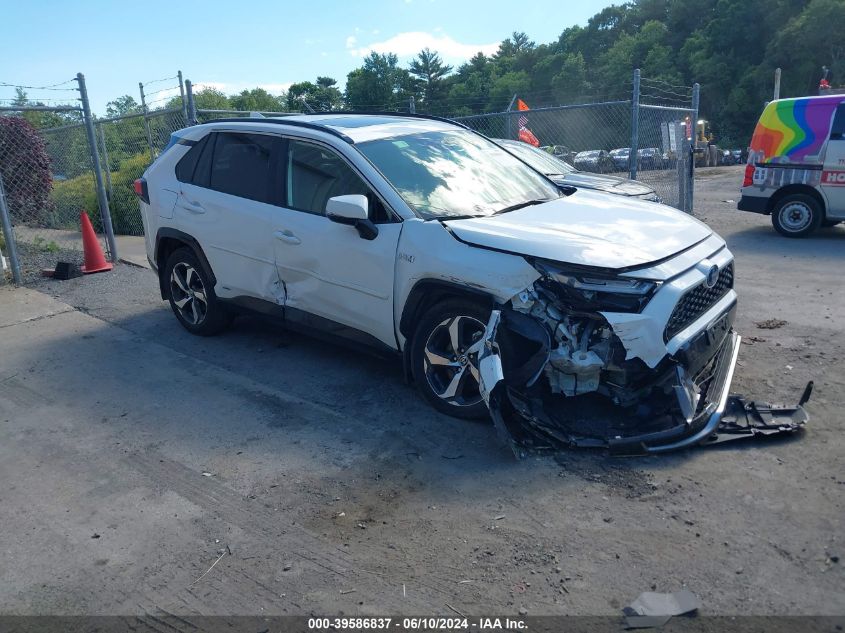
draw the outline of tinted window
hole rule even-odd
[[[288,144],[288,168],[286,188],[286,207],[324,216],[327,201],[332,197],[342,195],[359,194],[368,196],[371,208],[377,203],[377,199],[372,195],[369,188],[344,160],[330,150],[314,144],[290,140]]]
[[[845,104],[840,104],[837,108],[832,126],[830,138],[834,140],[842,140],[845,133]]]
[[[200,156],[211,135],[206,135],[194,145],[189,150],[177,163],[175,171],[177,179],[181,182],[189,183],[193,181],[195,169]]]
[[[271,174],[271,161],[274,147],[276,143],[276,137],[266,135],[224,132],[217,134],[211,165],[209,188],[240,197],[268,203],[272,203]]]

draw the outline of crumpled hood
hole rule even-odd
[[[603,191],[619,195],[632,196],[640,196],[653,193],[653,189],[644,183],[614,176],[583,172],[576,172],[561,176],[554,176],[550,178],[558,184],[568,185]]]
[[[641,266],[669,257],[703,240],[712,233],[709,227],[688,215],[664,205],[581,189],[569,196],[490,217],[453,220],[443,222],[457,238],[469,244],[566,263],[612,269]]]

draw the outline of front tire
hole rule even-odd
[[[478,354],[481,350],[485,328],[490,315],[490,310],[475,302],[459,299],[450,299],[436,305],[424,314],[417,327],[411,345],[411,362],[414,379],[423,397],[437,410],[450,416],[465,419],[482,419],[490,415],[479,389]]]
[[[208,336],[216,334],[231,324],[232,316],[219,301],[216,296],[211,282],[193,251],[188,248],[179,248],[170,255],[162,272],[170,306],[179,321],[190,333],[201,336]]]
[[[817,200],[808,194],[791,194],[778,201],[772,212],[772,225],[781,235],[792,238],[799,238],[809,235],[819,228],[823,220],[823,212]]]

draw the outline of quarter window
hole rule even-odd
[[[222,132],[217,134],[211,166],[208,187],[220,192],[265,203],[272,203],[271,170],[271,163],[276,137],[258,134]]]
[[[180,182],[189,183],[193,182],[196,165],[203,150],[212,135],[207,135],[198,142],[192,146],[189,150],[178,162],[175,169],[176,177]]]

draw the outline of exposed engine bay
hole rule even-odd
[[[568,446],[607,448],[616,453],[633,454],[661,452],[698,444],[796,431],[809,419],[802,406],[809,398],[813,383],[809,384],[798,406],[785,407],[757,404],[729,392],[741,340],[732,327],[736,310],[735,302],[673,354],[664,352],[658,361],[653,354],[645,360],[632,351],[632,342],[645,335],[629,328],[620,335],[606,314],[636,315],[658,286],[637,280],[601,279],[570,276],[550,268],[542,278],[493,311],[485,332],[485,345],[479,356],[480,385],[499,434],[518,457],[529,451],[552,450]]]

